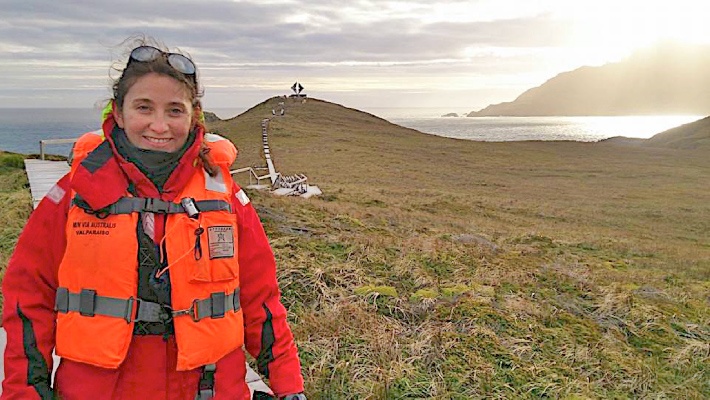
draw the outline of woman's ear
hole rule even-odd
[[[117,124],[119,128],[123,129],[123,114],[120,109],[116,106],[116,102],[115,101],[111,101],[111,108],[112,108],[111,112],[113,115],[113,120],[116,121],[116,126]]]
[[[122,113],[120,109],[114,103],[112,112],[114,119],[116,123],[119,128],[124,129],[124,123]]]

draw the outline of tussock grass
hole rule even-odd
[[[313,99],[303,103],[286,99],[286,116],[272,118],[269,138],[275,165],[284,174],[304,173],[325,192],[321,198],[282,198],[247,190],[260,215],[277,258],[279,281],[302,359],[309,397],[326,399],[479,398],[671,398],[698,399],[710,397],[710,225],[710,194],[704,184],[710,171],[707,152],[598,143],[548,142],[485,143],[439,138],[399,127],[371,115]],[[281,99],[267,100],[232,120],[209,123],[213,129],[233,140],[241,150],[236,166],[261,165],[261,123]]]
[[[32,209],[29,185],[24,169],[24,155],[0,151],[0,205],[0,223],[0,279],[3,277],[7,263],[21,231]],[[0,301],[0,313],[3,305]]]

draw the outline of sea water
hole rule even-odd
[[[441,117],[452,110],[436,108],[369,108],[364,111],[388,120],[393,123],[434,135],[480,141],[562,140],[581,141],[596,141],[615,136],[647,138],[668,129],[698,120],[704,116],[620,116],[598,117]],[[54,138],[75,138],[86,132],[100,128],[100,109],[14,109],[0,108],[0,149],[20,153],[39,153],[39,140]],[[248,107],[211,109],[222,119],[231,118],[246,110]],[[55,154],[69,154],[70,145],[50,145],[44,151]]]
[[[478,141],[562,140],[592,142],[616,136],[647,139],[660,132],[703,118],[705,116],[685,115],[607,116],[579,116],[525,117],[465,117],[466,111],[438,108],[371,108],[366,111],[384,118],[393,123],[427,133],[447,137]],[[442,117],[452,112],[457,113],[458,117]]]
[[[75,138],[86,132],[92,131],[101,128],[101,110],[95,109],[49,109],[43,108],[29,109],[22,109],[0,108],[0,150],[29,154],[40,152],[39,141],[44,139]],[[66,144],[53,144],[45,147],[45,153],[68,155],[72,145]]]

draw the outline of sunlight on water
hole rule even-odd
[[[481,141],[559,140],[566,140],[592,142],[616,136],[635,138],[649,138],[660,132],[701,119],[701,116],[607,116],[603,117],[444,117],[388,118],[391,122],[423,132],[447,137]]]
[[[579,123],[583,124],[590,133],[602,136],[613,135],[617,132],[621,135],[634,138],[648,138],[656,134],[674,127],[698,120],[701,116],[619,116],[617,117],[575,117]]]

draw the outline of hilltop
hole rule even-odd
[[[279,197],[252,190],[246,191],[264,224],[278,264],[278,280],[302,360],[308,396],[315,399],[486,398],[709,398],[710,310],[706,297],[710,289],[710,223],[707,218],[710,194],[702,184],[710,173],[707,151],[581,142],[475,142],[428,135],[392,124],[376,116],[324,101],[272,98],[229,120],[208,122],[210,128],[234,141],[241,150],[235,167],[261,165],[261,120],[270,117],[269,145],[277,169],[284,174],[305,173],[325,194],[309,199]],[[31,208],[17,156],[0,154],[0,189],[5,225],[0,260],[3,270],[17,234]],[[285,116],[271,116],[271,110],[284,100]],[[247,175],[235,177],[241,185],[248,183]]]
[[[671,114],[706,115],[710,113],[710,98],[706,94],[706,89],[710,84],[710,46],[685,46],[667,44],[640,51],[621,61],[596,67],[585,66],[575,70],[561,73],[537,87],[527,90],[513,101],[490,105],[482,110],[470,112],[468,117],[491,116],[564,116],[587,115],[650,115]]]

